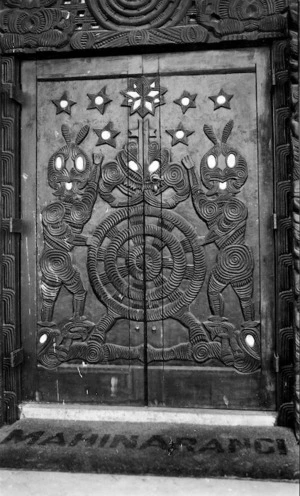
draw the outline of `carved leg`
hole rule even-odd
[[[244,283],[232,283],[232,287],[235,292],[239,298],[243,314],[245,321],[254,321],[255,317],[254,305],[252,301],[253,285],[253,280],[251,277],[248,281],[244,281]]]
[[[82,320],[86,317],[83,316],[85,304],[86,296],[87,292],[84,292],[84,294],[79,293],[81,294],[74,295],[73,304],[73,320]]]
[[[72,266],[72,272],[69,278],[65,281],[65,285],[68,290],[73,294],[73,315],[72,320],[82,320],[86,317],[83,316],[85,304],[86,294],[81,278],[79,271],[76,267]]]
[[[42,278],[41,289],[42,297],[41,320],[41,325],[47,326],[55,325],[52,321],[55,302],[58,296],[62,283],[60,282],[57,283],[46,281],[45,278]]]
[[[224,316],[224,301],[221,292],[225,289],[229,282],[222,282],[218,280],[218,266],[215,266],[213,269],[208,282],[208,294],[209,304],[213,315],[216,315],[222,317]]]

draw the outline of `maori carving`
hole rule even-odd
[[[68,98],[68,96],[66,92],[65,91],[61,97],[62,98],[52,100],[56,108],[56,115],[64,112],[68,114],[69,115],[71,115],[71,107],[77,103]]]
[[[191,343],[182,343],[169,349],[161,350],[148,346],[148,361],[163,359],[168,360],[181,357],[187,359],[192,359],[192,344],[198,345],[203,341],[207,341],[207,335],[200,323],[189,313],[188,306],[197,296],[203,284],[205,275],[205,263],[203,250],[193,229],[182,217],[177,214],[147,206],[140,205],[129,209],[120,209],[100,223],[93,236],[88,252],[88,273],[95,293],[99,299],[107,308],[107,315],[96,324],[82,320],[66,323],[61,333],[57,328],[51,329],[46,323],[43,332],[45,343],[40,352],[40,362],[48,368],[55,367],[63,361],[79,358],[91,363],[113,360],[120,358],[145,360],[142,346],[132,348],[106,343],[106,335],[118,319],[123,318],[135,321],[143,321],[145,317],[149,321],[170,318],[176,319],[189,329]],[[184,292],[181,288],[183,280],[187,281],[188,285]],[[172,233],[175,229],[181,233],[181,239]],[[146,281],[144,281],[144,264],[147,264]],[[147,214],[147,225],[143,223],[143,214]],[[164,245],[164,258],[160,252]],[[53,346],[53,337],[56,341],[55,350]]]
[[[89,126],[84,126],[78,133],[73,143],[71,139],[70,130],[66,125],[62,125],[62,133],[66,144],[51,156],[48,166],[48,178],[49,184],[58,200],[48,205],[42,212],[42,218],[44,233],[44,249],[40,261],[42,276],[41,290],[42,296],[41,325],[46,326],[52,325],[54,305],[63,284],[73,295],[73,320],[82,320],[86,294],[78,269],[72,265],[70,253],[75,245],[86,245],[87,240],[81,233],[84,226],[90,218],[96,198],[99,179],[101,156],[94,156],[93,166],[87,155],[79,146],[86,137],[89,131]]]
[[[136,138],[137,142],[129,141],[117,155],[115,160],[103,165],[99,188],[100,196],[113,207],[126,207],[136,205],[143,201],[155,207],[166,208],[172,208],[187,198],[190,194],[188,176],[182,165],[171,161],[169,149],[161,149],[158,143],[149,139],[156,136],[150,128],[148,120],[143,123],[139,122],[139,128],[130,132],[132,138]],[[144,156],[139,156],[139,144],[143,137],[144,132],[147,137],[144,150]]]
[[[170,129],[165,131],[172,137],[172,139],[171,146],[175,146],[176,144],[180,143],[184,144],[188,146],[188,137],[195,132],[193,131],[195,130],[190,130],[185,128],[182,123],[179,123],[179,124],[176,129]]]
[[[209,42],[208,32],[204,27],[196,25],[188,25],[190,26],[167,27],[149,30],[117,31],[97,31],[75,32],[70,41],[71,48],[75,50],[92,49],[104,49],[109,47],[136,46],[140,46],[172,44],[177,44],[202,43]]]
[[[208,285],[208,293],[210,305],[213,314],[220,317],[224,317],[224,304],[222,296],[223,290],[230,284],[238,297],[240,302],[245,321],[254,321],[254,309],[252,301],[254,260],[251,250],[245,243],[246,222],[248,214],[247,207],[235,196],[246,181],[248,173],[246,161],[239,152],[226,143],[233,128],[233,121],[229,121],[224,128],[221,143],[217,139],[212,128],[206,125],[204,127],[204,132],[214,145],[202,158],[200,168],[203,185],[208,189],[206,193],[201,189],[195,173],[192,161],[188,158],[184,159],[184,163],[188,169],[192,188],[192,196],[194,205],[199,217],[205,221],[209,229],[204,241],[204,245],[215,243],[220,250],[216,264],[211,273]],[[222,160],[226,162],[222,169]]]
[[[134,79],[130,77],[127,91],[122,91],[121,93],[125,98],[122,105],[130,107],[130,116],[136,112],[143,118],[149,114],[155,115],[155,108],[162,105],[165,103],[163,95],[167,92],[167,89],[160,86],[159,82],[159,78],[153,78],[149,79],[143,76]]]
[[[286,18],[284,14],[287,10],[288,5],[286,0],[273,0],[272,2],[268,0],[249,0],[246,2],[243,0],[197,0],[197,10],[198,8],[197,20],[199,24],[213,31],[216,36],[220,36],[224,38],[235,38],[243,34],[245,38],[250,38],[252,33],[256,31],[261,32],[266,36],[267,32],[283,31],[286,27],[287,23]]]
[[[0,179],[2,207],[1,212],[1,251],[0,256],[1,264],[1,275],[0,279],[2,307],[0,311],[1,317],[0,345],[1,359],[0,367],[4,366],[0,373],[0,424],[14,422],[19,418],[18,406],[20,399],[21,376],[20,370],[21,359],[13,366],[12,358],[17,350],[21,347],[21,328],[18,313],[20,296],[19,291],[19,279],[20,269],[19,265],[20,235],[11,232],[8,228],[11,219],[17,219],[20,210],[18,180],[20,166],[19,161],[19,128],[18,124],[20,112],[20,105],[9,97],[9,93],[15,88],[19,88],[19,63],[12,57],[1,57],[1,113],[0,117],[2,138],[1,163]]]
[[[196,297],[203,284],[205,273],[205,264],[203,250],[200,246],[196,235],[192,228],[182,217],[175,213],[142,205],[128,210],[122,209],[113,214],[100,224],[94,233],[93,240],[88,252],[88,272],[95,292],[98,297],[113,313],[130,320],[143,321],[145,317],[144,311],[146,305],[147,320],[153,321],[176,316],[180,309],[188,306]],[[184,292],[180,289],[184,279],[189,283]],[[146,279],[146,288],[144,288],[144,264],[147,264]],[[172,233],[176,228],[181,234],[181,239]],[[192,261],[188,264],[186,252],[191,254]],[[147,215],[147,224],[143,226],[143,215]],[[164,258],[161,253],[161,246],[164,246]],[[129,250],[127,245],[132,245]]]
[[[249,0],[245,3],[241,0],[196,0],[196,7],[192,0],[149,0],[137,0],[133,3],[120,0],[88,0],[84,3],[73,2],[66,4],[56,0],[8,0],[3,2],[7,8],[0,13],[1,46],[3,51],[11,51],[17,48],[24,51],[56,49],[57,51],[99,49],[141,45],[140,46],[174,44],[217,43],[225,39],[239,39],[276,38],[285,34],[287,26],[286,13],[288,0]]]
[[[189,108],[196,108],[196,104],[195,99],[196,101],[197,94],[191,94],[187,91],[183,91],[183,92],[179,98],[174,100],[174,104],[175,103],[180,106],[183,114],[185,114]]]
[[[290,5],[290,62],[292,113],[290,126],[293,158],[294,159],[293,180],[293,249],[294,292],[295,296],[294,315],[294,355],[293,359],[294,365],[294,382],[293,386],[294,414],[293,422],[295,431],[298,441],[300,440],[300,174],[299,151],[299,2],[291,0]]]
[[[116,149],[116,137],[120,134],[119,131],[118,131],[113,128],[113,124],[114,123],[110,122],[108,124],[101,129],[94,129],[94,131],[97,135],[98,136],[98,140],[96,144],[96,146],[98,146],[106,144],[111,146]]]
[[[203,191],[198,178],[194,169],[194,164],[188,155],[182,160],[188,171],[191,185],[193,203],[198,215],[207,225],[209,230],[203,241],[203,247],[214,242],[219,250],[215,266],[211,270],[208,282],[208,298],[213,317],[203,325],[209,332],[212,340],[208,345],[208,353],[219,358],[228,365],[234,365],[238,370],[249,372],[257,369],[260,365],[260,349],[259,324],[254,319],[254,306],[252,301],[254,260],[251,249],[245,244],[246,223],[248,215],[247,207],[235,196],[246,181],[248,175],[247,164],[243,156],[237,150],[227,143],[233,127],[233,121],[229,121],[224,128],[220,144],[211,126],[204,125],[204,132],[214,145],[202,158],[200,168],[202,182],[207,191]],[[225,311],[222,293],[229,284],[238,297],[245,322],[241,331],[236,331],[234,327],[224,316]],[[221,344],[214,339],[222,338]]]
[[[226,93],[221,87],[221,89],[217,95],[209,96],[209,99],[213,101],[214,103],[214,110],[216,110],[222,107],[224,108],[231,109],[230,102],[234,95],[233,95]]]
[[[91,109],[98,109],[102,116],[105,112],[106,106],[112,101],[106,94],[106,88],[105,86],[96,94],[88,94],[89,100],[90,98],[90,103],[88,107],[86,108]]]
[[[89,9],[94,15],[97,21],[101,27],[107,30],[122,31],[132,29],[142,29],[157,28],[163,26],[175,26],[185,15],[192,3],[192,0],[186,0],[183,2],[180,0],[175,0],[171,2],[168,0],[138,0],[131,2],[120,0],[87,0],[87,5]]]
[[[21,2],[5,2],[6,5],[14,7],[13,9],[8,9],[0,11],[0,18],[1,48],[5,50],[28,47],[29,48],[50,47],[61,48],[67,44],[75,28],[73,15],[71,15],[69,11],[58,8],[48,7],[56,2],[51,1],[45,2],[22,2],[21,9],[14,5]]]

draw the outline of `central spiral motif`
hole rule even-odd
[[[191,4],[191,0],[185,0],[183,8],[181,0],[174,0],[171,2],[168,0],[87,0],[86,2],[89,9],[94,15],[100,25],[106,29],[111,30],[123,31],[127,27],[131,30],[137,30],[151,28],[156,28],[167,25],[170,26],[175,25],[185,15]]]
[[[164,211],[151,207],[139,206],[128,210],[122,209],[112,214],[96,228],[88,253],[88,272],[95,293],[99,300],[118,316],[132,320],[143,320],[145,309],[147,313],[147,319],[151,321],[173,317],[181,308],[186,307],[196,298],[203,284],[205,275],[205,262],[203,249],[194,230],[183,218],[174,212]],[[146,218],[142,217],[146,212]]]

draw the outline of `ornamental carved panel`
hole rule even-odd
[[[188,404],[215,405],[228,399],[211,399],[209,391],[222,371],[228,370],[228,392],[234,380],[238,390],[231,402],[239,403],[241,387],[261,388],[268,349],[265,341],[272,342],[272,306],[261,307],[262,296],[271,304],[273,296],[268,287],[272,278],[272,259],[267,251],[273,237],[260,242],[270,229],[272,178],[271,157],[257,140],[260,131],[270,138],[261,123],[270,117],[267,109],[262,117],[267,80],[264,71],[258,72],[254,64],[268,64],[267,54],[253,51],[245,55],[237,52],[230,70],[224,52],[214,52],[215,71],[211,71],[211,53],[201,54],[201,71],[196,54],[176,55],[179,70],[174,69],[175,55],[110,59],[100,62],[78,60],[69,75],[62,76],[66,61],[38,63],[35,79],[37,83],[36,109],[37,135],[36,175],[37,243],[37,357],[41,378],[44,371],[58,377],[61,370],[73,371],[83,366],[92,371],[126,370],[135,386],[128,386],[131,397],[146,388],[149,401],[180,404],[180,390],[185,387]],[[202,377],[205,382],[203,399],[195,400],[186,388],[189,383],[193,392]],[[249,404],[272,405],[270,396],[258,401],[254,392]],[[110,394],[117,398],[118,379],[111,375]],[[252,105],[258,82],[262,88],[258,104]],[[169,382],[176,379],[180,386],[177,393]],[[269,194],[269,199],[262,208],[260,196]]]
[[[77,0],[64,1],[58,0],[4,0],[0,15],[0,42],[3,52],[10,52],[16,49],[26,52],[55,50],[60,51],[98,49],[122,47],[175,44],[216,43],[229,40],[252,40],[283,37],[286,33],[288,0],[247,0],[172,0],[136,0],[132,2],[120,0],[88,0],[84,2]]]

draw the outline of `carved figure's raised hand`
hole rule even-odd
[[[187,156],[183,157],[182,160],[183,165],[184,165],[187,170],[191,169],[195,167],[195,165],[192,159],[188,154]]]
[[[93,153],[93,170],[91,176],[95,175],[95,181],[98,185],[99,179],[100,181],[101,169],[101,165],[103,161],[104,157],[102,153],[100,152],[96,153]]]

